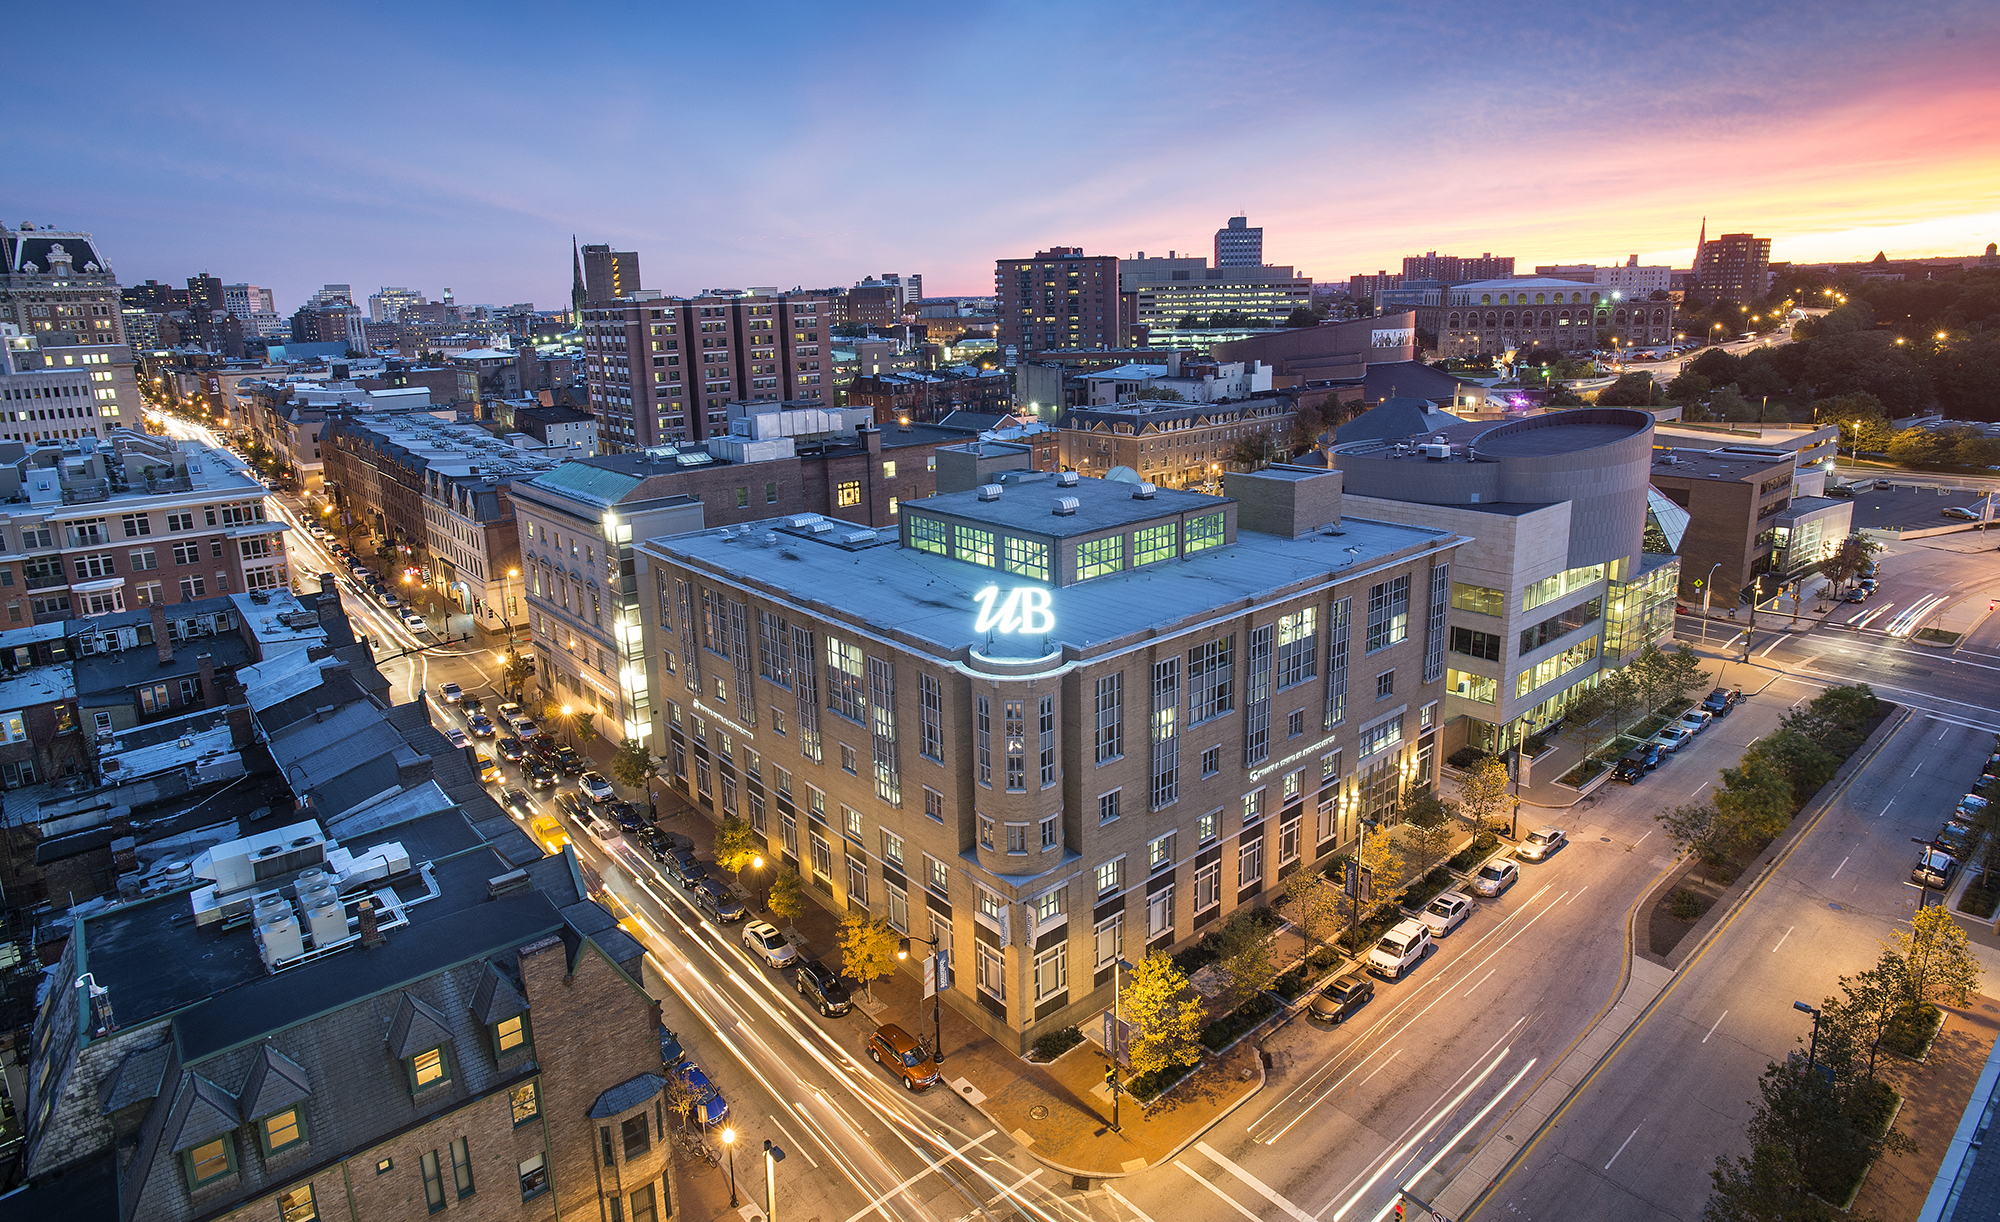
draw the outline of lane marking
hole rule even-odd
[[[1447,1141],[1442,1144],[1434,1155],[1412,1175],[1401,1180],[1403,1187],[1419,1181],[1426,1175],[1475,1127],[1522,1081],[1538,1062],[1539,1058],[1530,1060],[1503,1089],[1499,1092]],[[1370,1222],[1385,1222],[1397,1203],[1392,1200]]]
[[[1238,1213],[1251,1222],[1264,1222],[1261,1218],[1210,1182],[1199,1175],[1186,1165],[1183,1161],[1175,1159],[1173,1165],[1183,1171],[1191,1178],[1214,1194]]]
[[[1707,788],[1712,782],[1708,782],[1704,781],[1702,785],[1698,786],[1696,790],[1690,791],[1689,796],[1691,797],[1699,794],[1702,790]]]
[[[1576,899],[1581,896],[1584,892],[1588,890],[1588,884],[1587,884],[1566,902],[1564,906],[1572,906]]]
[[[1334,1222],[1340,1222],[1359,1202],[1361,1196],[1372,1189],[1385,1175],[1454,1111],[1474,1091],[1484,1082],[1511,1052],[1510,1047],[1504,1049],[1456,1096],[1382,1162],[1379,1168],[1332,1216]],[[1334,1203],[1331,1199],[1314,1219],[1323,1218]]]
[[[1298,1222],[1314,1222],[1311,1217],[1289,1200],[1276,1192],[1233,1162],[1226,1158],[1203,1141],[1196,1144],[1196,1148],[1219,1166],[1235,1176]]]
[[[1141,1222],[1155,1222],[1144,1211],[1140,1209],[1114,1187],[1107,1185],[1105,1189],[1108,1195],[1120,1203],[1128,1210]]]
[[[1611,1166],[1627,1147],[1636,1135],[1639,1130],[1636,1126],[1633,1131],[1621,1145],[1618,1150],[1605,1165],[1604,1170],[1608,1171]]]
[[[1776,953],[1782,947],[1783,943],[1789,936],[1795,926],[1787,929],[1784,935],[1782,935],[1779,941],[1772,949],[1772,953]]]
[[[1852,857],[1844,857],[1842,862],[1836,868],[1830,878],[1836,878],[1841,871]]]
[[[858,1222],[862,1218],[879,1210],[891,1198],[903,1192],[912,1185],[935,1172],[939,1166],[955,1157],[963,1157],[964,1151],[978,1145],[997,1134],[997,1130],[989,1129],[986,1133],[956,1148],[947,1147],[949,1153],[927,1160],[924,1169],[912,1175],[893,1187],[879,1194],[867,1205],[847,1218],[844,1222]],[[889,1216],[883,1209],[884,1217]]]
[[[1497,966],[1491,969],[1460,996],[1464,997],[1468,997],[1481,985],[1487,980],[1497,973]]]
[[[1712,1025],[1709,1031],[1704,1037],[1702,1043],[1706,1044],[1719,1027],[1720,1024],[1726,1016],[1729,1010],[1725,1009],[1718,1017]]]

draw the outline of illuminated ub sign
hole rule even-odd
[[[1010,591],[1002,598],[997,586],[989,586],[975,593],[974,597],[980,608],[975,625],[975,632],[1025,635],[1044,634],[1052,631],[1054,622],[1050,591],[1037,587],[1019,587]]]

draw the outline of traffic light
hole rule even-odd
[[[1116,1069],[1115,1065],[1107,1065],[1105,1072],[1105,1081],[1108,1085],[1116,1084]]]

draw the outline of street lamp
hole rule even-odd
[[[1703,584],[1703,644],[1706,644],[1706,635],[1712,595],[1712,582],[1714,574],[1719,568],[1721,562],[1717,562],[1711,569]]]
[[[768,912],[769,885],[764,876],[765,860],[762,855],[755,855],[751,864],[759,885],[763,887],[763,899],[760,905],[761,910]]]
[[[775,1146],[768,1138],[763,1141],[765,1169],[765,1214],[766,1222],[776,1222],[774,1210],[775,1198],[775,1175],[776,1165],[785,1159],[785,1152],[780,1148]]]
[[[565,703],[560,709],[560,716],[564,724],[566,740],[569,746],[574,747],[573,719],[573,707]]]
[[[1801,1001],[1794,1001],[1794,1009],[1811,1015],[1813,1019],[1813,1026],[1809,1051],[1809,1060],[1808,1071],[1809,1075],[1814,1072],[1816,1065],[1816,1047],[1821,1015],[1821,1010]]]
[[[944,1060],[941,1038],[941,996],[946,985],[950,969],[950,948],[940,948],[936,937],[925,939],[905,936],[902,940],[897,953],[898,960],[908,960],[912,942],[920,942],[931,948],[929,983],[932,990],[934,1030],[933,1061],[941,1066]]]
[[[736,1183],[733,1158],[733,1150],[735,1139],[734,1129],[725,1128],[721,1136],[728,1158],[731,1193],[729,1208],[737,1208],[739,1204]]]

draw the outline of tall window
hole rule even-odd
[[[995,536],[993,531],[960,524],[954,527],[955,553],[958,559],[987,567],[995,567]]]
[[[1372,586],[1370,590],[1367,627],[1366,652],[1371,653],[1406,640],[1408,632],[1409,577],[1404,575],[1387,582]]]
[[[759,610],[759,672],[762,678],[788,690],[792,687],[792,661],[790,628],[785,618]]]
[[[1331,605],[1329,617],[1329,628],[1326,703],[1322,729],[1331,730],[1345,719],[1348,659],[1349,653],[1351,599],[1342,598]]]
[[[1221,545],[1224,541],[1225,523],[1221,512],[1188,519],[1186,523],[1186,540],[1183,552],[1190,554]]]
[[[1034,963],[1037,1003],[1067,992],[1068,985],[1067,972],[1068,947],[1066,941],[1059,941],[1055,946],[1037,956]]]
[[[450,1149],[456,1194],[460,1200],[473,1194],[475,1190],[467,1137],[460,1136],[451,1143]],[[640,1125],[643,1136],[644,1128],[644,1117],[640,1116]],[[630,1157],[630,1145],[628,1140],[628,1157]]]
[[[1055,697],[1045,696],[1040,700],[1039,721],[1040,774],[1040,784],[1044,787],[1055,784],[1056,778],[1056,726]]]
[[[940,680],[929,674],[922,674],[920,680],[920,754],[935,761],[942,762],[942,690]]]
[[[1171,933],[1174,922],[1174,886],[1170,883],[1156,891],[1149,893],[1147,897],[1147,936],[1149,941],[1162,935]]]
[[[1189,651],[1187,677],[1189,722],[1196,725],[1234,709],[1234,636],[1230,635],[1203,644]]]
[[[828,708],[838,714],[858,723],[866,721],[863,655],[859,648],[830,635],[825,637],[825,647]]]
[[[1442,677],[1446,637],[1447,597],[1450,567],[1449,563],[1440,563],[1432,568],[1427,609],[1427,624],[1423,678],[1424,683],[1435,683]]]
[[[1021,700],[1008,700],[1003,702],[1003,732],[1005,751],[1005,768],[1006,788],[1011,791],[1025,790],[1025,702]]]
[[[1154,663],[1152,670],[1149,732],[1151,753],[1150,768],[1150,804],[1155,810],[1170,804],[1178,798],[1179,664],[1177,657]]]
[[[1308,606],[1277,621],[1275,670],[1277,688],[1282,690],[1315,677],[1316,669],[1317,608]]]
[[[989,698],[983,694],[975,697],[974,724],[976,778],[981,785],[991,786],[992,776],[991,714]]]
[[[1269,742],[1272,647],[1275,628],[1272,624],[1252,628],[1248,635],[1246,655],[1246,681],[1244,687],[1244,764],[1261,764],[1269,758]]]
[[[922,515],[908,515],[910,544],[917,549],[940,555],[949,555],[950,551],[945,523]]]
[[[1239,846],[1239,889],[1245,890],[1261,885],[1264,877],[1264,838],[1260,835],[1253,838],[1248,838]]]
[[[875,787],[878,798],[894,806],[900,806],[900,777],[895,719],[895,690],[892,664],[886,660],[870,657],[867,662],[870,697],[870,721]]]
[[[1220,904],[1220,862],[1213,861],[1196,868],[1193,878],[1193,911],[1197,916]]]
[[[1123,912],[1119,912],[1100,922],[1094,927],[1094,967],[1099,970],[1108,967],[1119,957],[1122,947]]]
[[[1135,535],[1134,560],[1135,566],[1142,566],[1175,557],[1178,529],[1176,523],[1170,522],[1140,529]]]
[[[1122,673],[1115,673],[1097,679],[1095,689],[1095,762],[1101,763],[1122,757]]]
[[[1049,547],[1046,542],[1006,535],[1003,542],[1003,566],[1005,570],[1023,576],[1045,581],[1049,579]]]

